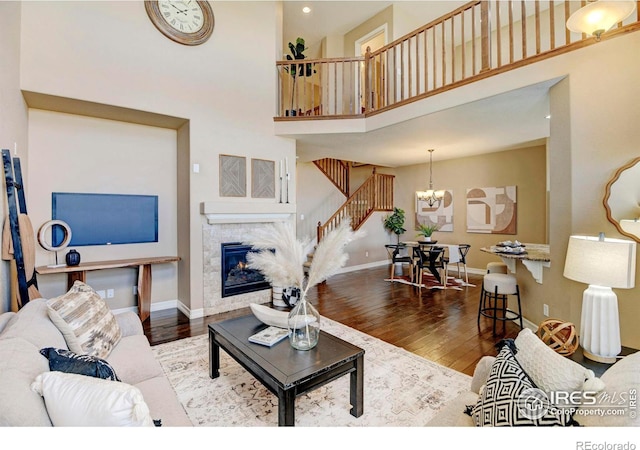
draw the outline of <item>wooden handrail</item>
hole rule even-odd
[[[323,158],[323,159],[312,161],[316,166],[340,191],[345,197],[349,197],[350,185],[350,167],[349,163],[341,160],[329,158]]]
[[[301,64],[311,64],[315,72],[310,77],[298,77],[297,83],[285,70],[293,62],[280,60],[276,64],[280,81],[278,109],[274,120],[333,119],[364,117],[382,112],[470,83],[596,43],[594,37],[570,32],[565,25],[570,15],[581,6],[581,2],[571,1],[473,0],[374,51],[367,51],[363,57],[308,59]],[[640,30],[640,0],[636,13],[604,34],[602,40]]]
[[[376,211],[389,211],[393,210],[393,185],[394,175],[380,174],[374,172],[345,202],[323,225],[320,221],[317,227],[317,242],[321,241],[324,235],[338,227],[343,220],[351,220],[351,225],[354,230],[360,228],[370,215]]]

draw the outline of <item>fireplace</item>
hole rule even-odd
[[[270,284],[259,271],[247,267],[246,255],[253,247],[235,242],[221,244],[221,268],[222,284],[221,297],[227,297],[271,288]]]

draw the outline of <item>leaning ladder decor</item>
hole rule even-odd
[[[8,204],[10,233],[13,246],[13,257],[16,263],[17,278],[18,284],[18,307],[20,308],[29,302],[29,287],[34,285],[37,289],[37,281],[35,271],[28,281],[25,269],[25,258],[20,234],[19,217],[20,214],[26,215],[27,211],[21,169],[20,161],[18,157],[11,158],[10,150],[2,149],[2,155]],[[18,200],[16,205],[16,195]]]

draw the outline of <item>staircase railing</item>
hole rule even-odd
[[[345,202],[324,224],[318,221],[317,232],[317,242],[321,241],[324,235],[338,227],[342,221],[350,219],[352,227],[355,231],[360,227],[374,211],[389,211],[393,210],[393,187],[394,175],[381,174],[374,172]]]
[[[279,78],[279,104],[275,120],[303,120],[327,118],[331,119],[361,117],[382,112],[476,81],[596,43],[595,37],[569,31],[565,24],[571,14],[587,3],[583,0],[537,1],[474,0],[379,49],[368,52],[363,57],[304,60],[315,69],[306,77],[299,78],[296,86],[286,69],[292,62],[276,61]],[[602,36],[603,40],[629,32],[640,30],[640,0],[636,12]]]
[[[322,159],[313,161],[318,168],[346,197],[349,197],[350,185],[350,167],[349,162],[330,158],[324,158]]]

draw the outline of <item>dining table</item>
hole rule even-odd
[[[446,256],[449,264],[454,264],[460,261],[459,245],[455,244],[439,244],[438,241],[403,241],[403,244],[412,248],[419,248],[420,250],[427,251],[429,247],[437,246],[440,247],[444,247],[446,251]],[[428,268],[441,285],[442,283],[442,278],[437,269],[436,261],[430,261]]]
[[[516,261],[520,261],[529,271],[537,282],[542,284],[543,280],[543,268],[549,268],[551,263],[550,254],[550,248],[548,244],[526,243],[515,245],[508,242],[506,246],[504,242],[487,247],[480,248],[481,251],[493,254],[501,258],[511,273],[516,273]]]

